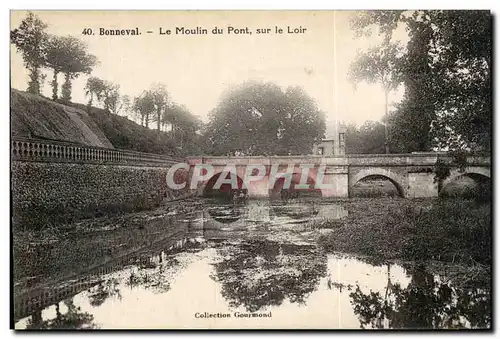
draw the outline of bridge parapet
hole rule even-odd
[[[51,141],[39,139],[32,139],[16,138],[11,140],[11,155],[13,161],[55,162],[122,165],[170,167],[173,164],[185,161],[180,159],[160,155],[117,149],[113,149],[81,145],[77,144],[58,141]]]
[[[439,159],[446,163],[457,163],[456,158],[443,152],[430,152],[426,153],[398,154],[358,154],[332,157],[314,156],[254,156],[232,157],[223,156],[203,157],[187,157],[190,164],[202,163],[217,166],[234,165],[239,166],[251,164],[273,165],[274,164],[293,164],[297,165],[304,164],[322,165],[343,166],[385,166],[434,166]],[[490,157],[474,155],[466,157],[466,165],[472,165],[489,166],[491,162]]]
[[[365,154],[347,155],[349,165],[360,166],[434,166],[438,160],[442,161],[449,164],[458,164],[456,157],[443,152],[427,153],[397,154]],[[470,166],[473,165],[489,166],[491,162],[490,156],[472,155],[474,156],[467,156],[464,165]]]
[[[190,164],[195,164],[199,163],[210,164],[216,166],[234,165],[239,166],[237,165],[259,164],[267,166],[275,164],[294,164],[298,165],[302,164],[323,165],[331,165],[342,166],[347,165],[347,159],[345,156],[331,157],[309,155],[307,156],[251,156],[233,157],[221,156],[199,157],[188,157],[187,160]]]

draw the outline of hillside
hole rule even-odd
[[[174,143],[167,133],[163,132],[160,133],[160,140],[158,140],[158,136],[156,131],[140,125],[132,121],[125,117],[109,113],[103,109],[94,107],[89,110],[87,105],[75,103],[69,103],[70,106],[87,111],[90,116],[100,128],[115,148],[126,149],[143,152],[168,155],[173,156],[178,155],[178,151],[176,151]]]
[[[10,113],[11,121],[11,137],[29,137],[63,141],[76,143],[91,146],[113,148],[113,145],[92,117],[83,110],[63,105],[42,97],[13,89],[11,91]]]
[[[99,108],[93,107],[89,110],[86,105],[75,103],[62,104],[44,97],[34,95],[12,88],[10,109],[11,113],[11,137],[25,137],[38,138],[71,142],[85,145],[132,150],[142,152],[168,155],[173,156],[179,156],[180,150],[176,150],[175,143],[167,133],[161,132],[159,141],[156,131],[137,124],[125,117],[115,115]]]

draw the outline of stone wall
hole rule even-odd
[[[138,167],[113,165],[76,164],[68,163],[13,162],[11,166],[12,194],[12,207],[13,227],[18,228],[37,228],[62,222],[68,222],[87,217],[101,216],[109,213],[128,212],[153,208],[160,205],[164,202],[188,196],[189,192],[185,191],[168,189],[166,183],[168,168],[150,167]]]
[[[12,214],[13,227],[17,229],[39,228],[89,217],[101,216],[112,213],[129,212],[153,208],[165,202],[190,196],[191,192],[187,190],[172,190],[167,187],[166,176],[171,165],[177,162],[172,159],[168,159],[158,156],[125,151],[93,148],[42,141],[23,141],[13,140],[11,147],[11,182]]]

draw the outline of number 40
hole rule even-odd
[[[82,32],[82,35],[92,35],[93,33],[92,29],[90,28],[84,28]]]

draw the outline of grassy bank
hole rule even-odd
[[[490,265],[492,256],[491,240],[491,214],[490,205],[469,200],[452,199],[419,201],[399,199],[359,199],[346,202],[349,213],[348,219],[332,221],[321,226],[330,229],[331,231],[319,237],[319,243],[328,250],[374,256],[383,259],[400,259],[414,261],[434,260],[466,265]]]

